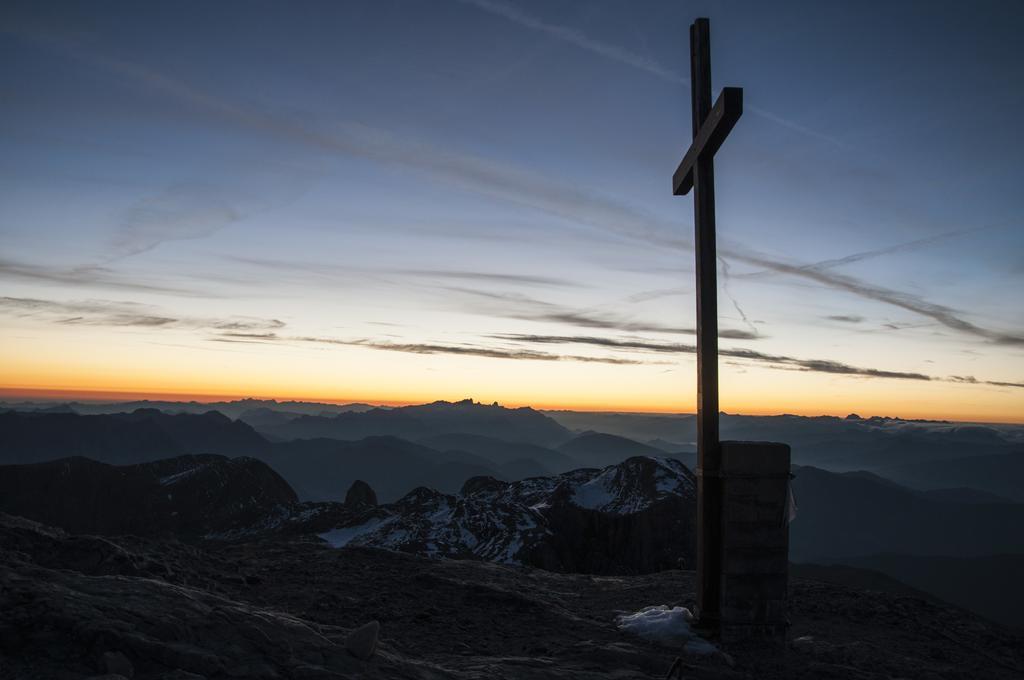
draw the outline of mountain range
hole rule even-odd
[[[604,531],[643,531],[606,512],[596,514],[560,500],[541,522],[535,509],[495,490],[521,487],[527,480],[595,473],[633,458],[670,459],[694,467],[692,417],[649,414],[597,414],[510,409],[471,402],[437,402],[416,407],[327,409],[249,400],[224,403],[237,419],[215,412],[190,413],[201,405],[120,412],[116,403],[102,406],[114,412],[81,416],[78,405],[9,405],[0,411],[0,464],[27,464],[79,456],[93,461],[61,462],[81,476],[95,463],[119,466],[118,479],[149,480],[146,494],[158,490],[157,473],[143,465],[164,459],[212,455],[251,459],[237,471],[262,460],[283,480],[297,499],[246,516],[221,517],[207,505],[212,521],[201,534],[229,536],[262,523],[279,531],[317,535],[386,520],[362,533],[354,542],[420,552],[423,540],[397,541],[399,529],[410,536],[459,535],[460,512],[475,515],[497,502],[503,509],[489,520],[472,519],[474,526],[490,526],[505,549],[495,552],[457,540],[435,541],[439,554],[494,558],[518,540],[511,531],[497,532],[511,518],[527,518],[538,527],[559,526],[562,537],[579,534],[582,545]],[[991,604],[1001,588],[1017,588],[1006,577],[1024,547],[1021,486],[1024,427],[856,417],[722,416],[724,436],[788,441],[794,446],[794,490],[799,513],[791,528],[791,559],[801,562],[875,569],[911,585],[1017,626],[1021,609]],[[636,563],[602,564],[599,552],[583,558],[561,538],[554,548],[537,549],[523,562],[558,569],[637,569]],[[340,502],[357,479],[366,482],[383,505],[357,509]],[[111,471],[98,469],[93,495],[69,494],[62,508],[100,502],[98,488],[118,488]],[[152,526],[178,532],[192,520],[184,513],[175,522],[147,520]],[[136,532],[99,504],[107,528]],[[229,475],[227,463],[210,463],[210,474]],[[140,517],[171,506],[153,501]],[[25,498],[17,486],[4,487],[10,499]],[[958,582],[957,568],[974,577]],[[527,536],[522,545],[547,545]],[[678,549],[666,560],[689,557]],[[473,498],[483,488],[493,495]]]

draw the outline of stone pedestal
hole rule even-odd
[[[722,510],[722,569],[720,598],[720,634],[723,642],[747,641],[784,642],[787,625],[788,549],[788,509],[790,466],[790,448],[785,444],[762,442],[722,441],[721,446]]]

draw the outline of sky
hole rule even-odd
[[[1024,106],[1024,8],[1009,2],[780,3],[472,0],[340,2],[4,2],[0,21],[0,396],[247,396],[397,403],[466,398],[548,408],[682,412],[695,410],[693,211],[691,197],[672,197],[670,177],[690,142],[688,25],[700,15],[711,19],[713,87],[743,86],[745,112],[716,157],[722,409],[728,412],[875,415],[999,422],[1024,422],[1024,150],[1017,121]]]

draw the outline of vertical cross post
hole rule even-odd
[[[699,153],[693,166],[696,284],[697,401],[698,487],[698,605],[701,625],[716,628],[719,618],[720,600],[722,496],[719,423],[718,367],[717,268],[713,153]],[[711,110],[711,81],[709,21],[702,18],[695,21],[690,28],[692,124],[695,140]]]
[[[787,494],[791,451],[787,445],[762,442],[721,442],[719,428],[717,296],[715,225],[714,156],[742,113],[743,89],[725,87],[712,107],[711,94],[709,20],[697,19],[691,27],[691,81],[693,141],[673,176],[673,194],[684,195],[694,190],[696,280],[698,393],[697,398],[698,481],[697,594],[700,626],[720,634],[723,641],[759,638],[780,641],[785,640],[788,554]]]
[[[725,87],[712,107],[711,87],[709,21],[702,17],[691,24],[691,85],[693,141],[673,176],[673,194],[685,195],[693,188],[694,198],[696,296],[698,451],[698,537],[697,541],[698,603],[701,625],[716,629],[720,620],[722,564],[723,498],[721,449],[719,431],[717,291],[715,227],[714,156],[742,113],[742,88]]]

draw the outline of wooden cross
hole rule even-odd
[[[725,87],[712,108],[711,103],[710,43],[708,18],[699,18],[690,26],[692,122],[693,141],[673,176],[673,195],[685,195],[693,188],[694,198],[697,319],[696,323],[697,355],[698,463],[698,538],[697,542],[698,604],[701,625],[716,628],[719,616],[721,564],[722,499],[721,462],[719,432],[717,294],[713,157],[742,113],[742,88]]]

